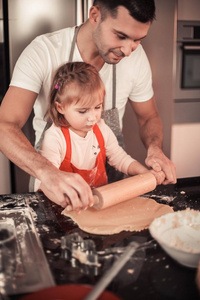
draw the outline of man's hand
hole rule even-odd
[[[174,165],[165,155],[159,147],[152,147],[148,149],[147,156],[145,163],[148,167],[152,168],[155,172],[160,172],[160,171],[164,172],[165,176],[165,180],[161,183],[165,185],[170,184],[174,184],[177,182],[175,166]]]
[[[152,169],[156,172],[164,172],[165,179],[162,183],[166,185],[172,183],[176,183],[176,173],[174,164],[166,157],[162,151],[163,134],[162,127],[162,123],[158,113],[154,97],[153,97],[148,101],[139,103],[131,101],[131,104],[136,114],[140,130],[140,135],[143,142],[147,150],[147,157],[145,161],[146,166]],[[158,174],[154,174],[157,178],[157,182],[162,182],[163,177],[162,173]]]
[[[93,197],[91,189],[85,181],[79,174],[63,172],[55,168],[53,172],[47,172],[49,173],[44,172],[42,175],[42,182],[40,188],[49,199],[54,202],[60,205],[64,208],[68,205],[72,206],[72,209],[78,211],[86,209],[88,207],[93,205]]]

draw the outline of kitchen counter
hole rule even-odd
[[[51,202],[41,193],[26,193],[28,194],[0,195],[0,211],[7,209],[20,209],[24,207],[29,207],[39,239],[54,281],[56,285],[71,284],[84,284],[95,285],[104,273],[113,263],[119,255],[117,252],[110,255],[101,256],[101,266],[86,266],[75,260],[66,259],[65,254],[61,249],[61,237],[74,233],[78,233],[83,239],[92,239],[96,246],[97,254],[113,247],[118,247],[122,249],[128,245],[131,241],[142,243],[152,240],[151,236],[148,229],[140,232],[122,232],[118,234],[106,236],[91,235],[82,231],[68,218],[61,214],[62,208]],[[155,300],[160,299],[164,300],[171,299],[199,299],[196,284],[196,269],[188,268],[180,265],[168,256],[154,240],[153,246],[148,248],[139,250],[129,261],[109,285],[107,289],[115,294],[123,300],[142,299]],[[174,211],[190,208],[200,210],[200,177],[190,178],[179,179],[176,185],[159,186],[153,191],[145,195],[161,203],[166,203],[173,207]],[[8,299],[20,299],[20,295],[12,295]]]

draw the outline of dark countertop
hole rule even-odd
[[[51,202],[41,193],[28,193],[20,195],[4,195],[0,196],[0,203],[3,203],[8,209],[13,207],[12,198],[16,203],[16,207],[24,197],[31,208],[33,219],[38,233],[53,277],[57,285],[68,284],[87,284],[94,285],[111,265],[118,256],[117,254],[101,259],[101,267],[89,267],[81,264],[75,260],[71,261],[64,259],[62,254],[60,241],[62,236],[68,234],[77,233],[84,239],[92,239],[95,243],[97,252],[113,247],[124,247],[131,241],[135,241],[142,243],[152,239],[148,230],[144,230],[140,232],[122,232],[118,234],[106,236],[93,235],[86,233],[81,230],[68,218],[61,214],[62,208]],[[196,284],[196,269],[192,269],[179,265],[164,252],[159,245],[155,242],[154,247],[138,251],[113,280],[107,288],[107,290],[111,291],[124,300],[141,299],[155,300],[160,299],[166,300],[171,299],[176,300],[183,299],[199,299]],[[176,185],[158,186],[155,190],[148,194],[148,197],[155,199],[157,202],[169,204],[175,211],[190,208],[200,210],[200,176],[193,178],[189,178],[179,179]],[[19,296],[12,296],[11,299],[19,299]]]

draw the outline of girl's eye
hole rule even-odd
[[[81,113],[79,114],[83,114],[86,113],[87,110],[82,110],[77,112]]]

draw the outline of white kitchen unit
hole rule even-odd
[[[0,194],[7,194],[11,193],[11,189],[10,174],[10,163],[8,159],[0,152]]]
[[[176,163],[177,178],[190,177],[200,176],[200,123],[187,123],[183,124],[174,124],[172,127],[172,132],[171,153],[171,157],[172,161]]]

